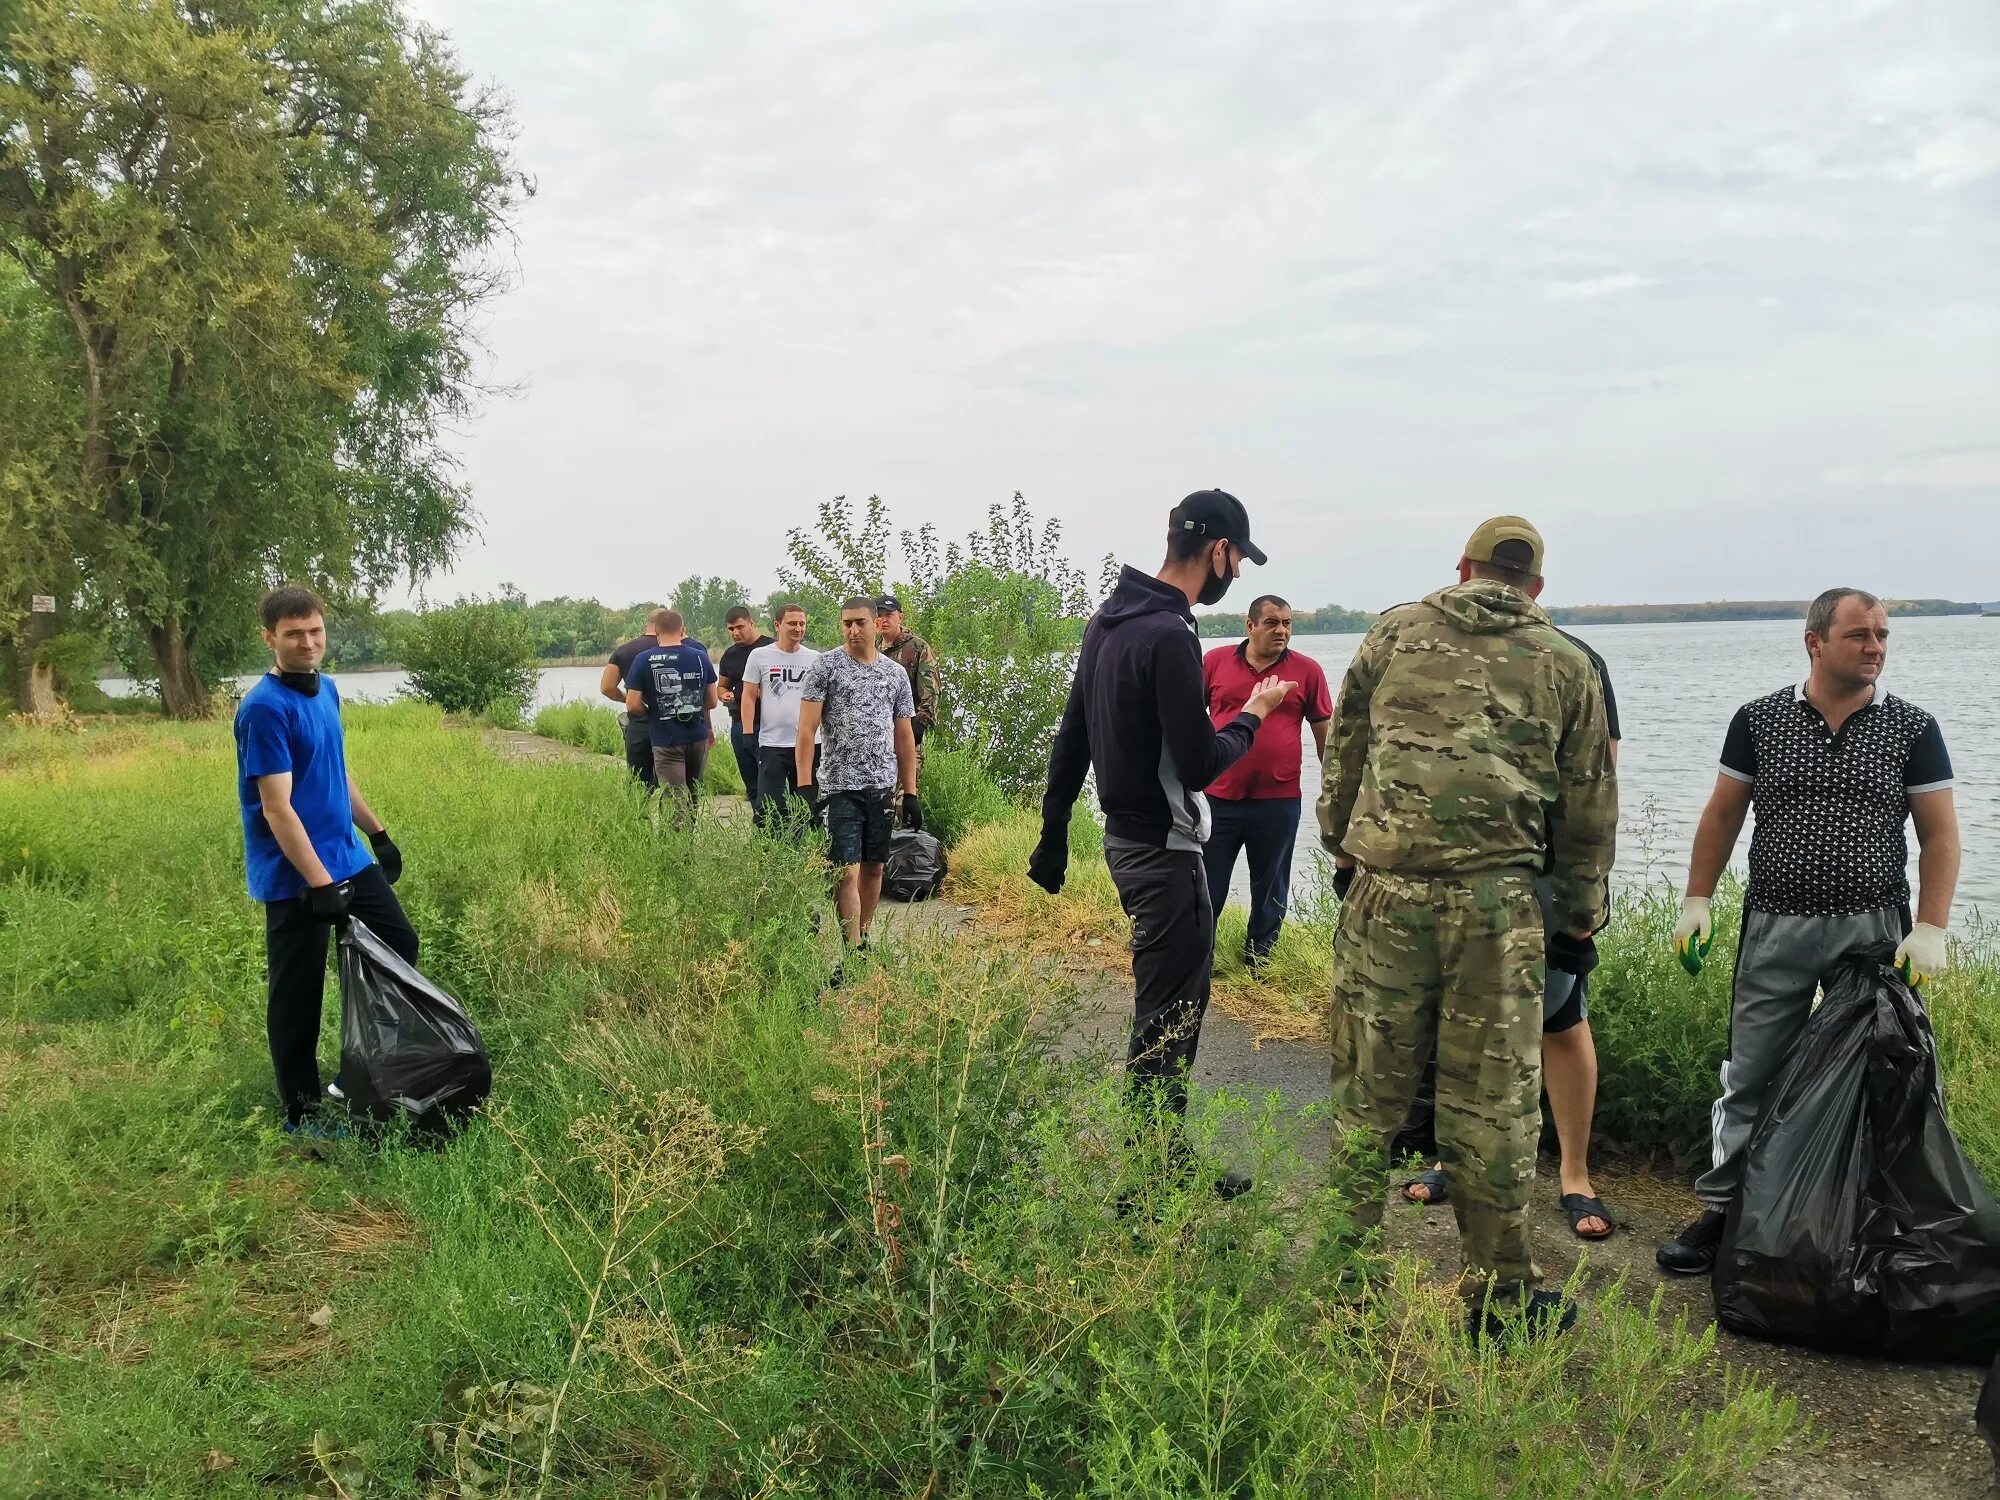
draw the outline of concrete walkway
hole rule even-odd
[[[1787,1444],[1758,1474],[1758,1494],[1780,1500],[1869,1497],[1873,1500],[1965,1500],[2000,1495],[1994,1459],[1971,1422],[1983,1372],[1967,1366],[1895,1364],[1764,1344],[1718,1329],[1718,1352],[1795,1399],[1821,1441],[1817,1453]],[[1694,1329],[1713,1321],[1709,1281],[1666,1277],[1654,1265],[1653,1250],[1699,1211],[1688,1186],[1642,1167],[1594,1164],[1593,1182],[1618,1227],[1611,1239],[1586,1245],[1574,1236],[1556,1200],[1555,1162],[1544,1158],[1531,1222],[1535,1257],[1548,1283],[1562,1284],[1581,1268],[1579,1295],[1586,1303],[1623,1278],[1627,1296],[1643,1303],[1659,1285],[1667,1318],[1685,1315]],[[1225,1089],[1260,1101],[1275,1092],[1293,1115],[1330,1100],[1329,1056],[1323,1046],[1272,1040],[1259,1044],[1248,1026],[1212,1009],[1204,1022],[1193,1078],[1198,1088]],[[1101,1051],[1110,1067],[1123,1055],[1132,1006],[1129,978],[1100,967],[1069,971],[1084,999],[1074,1034],[1079,1049]],[[1410,1206],[1392,1189],[1384,1230],[1389,1249],[1412,1255],[1439,1281],[1455,1280],[1460,1259],[1452,1209]],[[885,903],[877,925],[884,938],[899,943],[934,942],[947,932],[977,932],[977,910],[944,901],[911,906]],[[1324,1164],[1331,1146],[1325,1123],[1300,1120],[1300,1152],[1312,1165]]]

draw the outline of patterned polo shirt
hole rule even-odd
[[[1779,691],[1740,707],[1730,725],[1721,757],[1721,773],[1751,784],[1754,819],[1747,904],[1759,911],[1779,915],[1840,916],[1903,906],[1909,902],[1906,829],[1911,795],[1951,788],[1954,776],[1939,725],[1929,713],[1880,690],[1833,734],[1800,685]]]

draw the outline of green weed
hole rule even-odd
[[[227,726],[127,727],[0,746],[0,1338],[0,1493],[152,1495],[1440,1495],[1729,1494],[1796,1424],[1790,1403],[1733,1383],[1718,1406],[1681,1398],[1712,1375],[1710,1343],[1617,1295],[1597,1301],[1579,1338],[1514,1356],[1469,1349],[1454,1305],[1405,1266],[1353,1296],[1342,1204],[1306,1170],[1262,1103],[1203,1095],[1189,1130],[1198,1157],[1224,1137],[1270,1188],[1227,1205],[1165,1168],[1164,1143],[1129,1120],[1110,1058],[1069,1055],[1067,991],[1016,955],[955,941],[882,945],[831,991],[825,868],[811,853],[705,816],[692,830],[637,816],[637,793],[591,764],[502,760],[419,704],[349,710],[350,764],[408,856],[400,891],[424,940],[423,968],[466,1000],[494,1055],[496,1105],[441,1151],[343,1141],[322,1161],[290,1149],[270,1115],[258,912],[245,895]]]

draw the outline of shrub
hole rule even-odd
[[[926,745],[919,785],[926,829],[948,848],[956,845],[971,828],[1004,818],[1012,809],[1005,795],[985,771],[977,755],[970,750],[933,742]]]
[[[533,637],[521,613],[500,601],[472,598],[420,613],[397,631],[396,651],[407,672],[413,694],[450,712],[475,714],[510,705],[517,716],[533,698],[537,680]]]

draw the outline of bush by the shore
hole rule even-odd
[[[1338,1202],[1241,1103],[1205,1099],[1196,1138],[1227,1128],[1269,1188],[1233,1203],[1161,1189],[1152,1146],[1126,1147],[1114,1057],[1063,1054],[1064,988],[1009,947],[892,943],[834,992],[822,862],[746,828],[607,815],[632,789],[588,763],[503,760],[420,705],[350,710],[350,762],[409,860],[400,890],[424,940],[423,968],[465,998],[496,1061],[495,1107],[442,1152],[354,1139],[310,1161],[274,1129],[263,1027],[261,918],[244,895],[227,726],[119,724],[71,734],[0,730],[0,974],[10,1025],[0,1040],[0,1331],[0,1493],[291,1494],[1227,1495],[1601,1493],[1729,1496],[1796,1423],[1791,1404],[1712,1366],[1711,1340],[1615,1294],[1596,1299],[1578,1337],[1511,1356],[1469,1350],[1452,1300],[1401,1264],[1351,1296]],[[1150,1185],[1149,1218],[1119,1219],[1114,1200]]]

